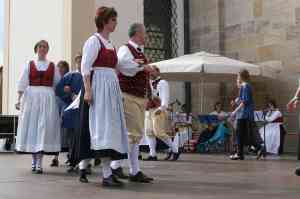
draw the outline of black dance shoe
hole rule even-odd
[[[101,163],[101,159],[97,158],[95,158],[94,161],[94,165],[95,167],[100,165]]]
[[[118,178],[123,179],[127,179],[130,177],[124,173],[122,168],[120,167],[116,169],[110,169],[112,170],[112,174]]]
[[[300,176],[300,167],[295,170],[295,174],[298,176]]]
[[[84,170],[80,170],[80,174],[79,181],[82,183],[88,183],[88,180],[86,174],[86,170],[82,169]]]
[[[262,148],[258,150],[256,159],[259,160],[263,157],[267,156],[264,154],[266,154],[264,148]]]
[[[41,167],[37,167],[39,168],[36,168],[35,174],[43,174],[43,169]]]
[[[235,155],[231,155],[230,158],[232,160],[244,160],[244,157],[242,156],[237,155],[239,154],[233,154]]]
[[[173,153],[173,156],[172,161],[177,161],[179,158],[181,153]]]
[[[158,161],[158,160],[157,156],[148,156],[148,158],[142,160],[145,161]]]
[[[129,175],[129,181],[133,182],[144,183],[149,183],[153,181],[154,179],[150,177],[147,176],[140,171],[135,175]]]
[[[52,167],[58,167],[59,165],[59,161],[57,159],[53,159],[51,164],[49,165]]]
[[[164,159],[165,161],[170,160],[173,154],[172,152],[168,152],[165,158]]]
[[[124,186],[124,183],[118,180],[117,177],[113,176],[115,175],[111,175],[107,178],[103,178],[102,185],[104,187],[120,187]]]
[[[139,154],[138,159],[138,160],[142,160],[143,158],[141,154]]]

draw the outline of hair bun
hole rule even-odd
[[[96,12],[96,16],[103,16],[108,9],[108,7],[103,6],[98,8],[97,8]]]

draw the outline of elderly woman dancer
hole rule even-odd
[[[44,154],[51,155],[56,155],[61,150],[60,123],[59,112],[55,95],[54,88],[60,79],[59,73],[53,62],[47,60],[47,54],[49,50],[49,45],[47,41],[41,39],[34,47],[34,51],[37,55],[36,59],[29,61],[25,66],[18,84],[18,101],[15,107],[20,110],[19,123],[16,141],[16,152],[23,153],[32,154],[32,173],[43,174],[42,161]]]

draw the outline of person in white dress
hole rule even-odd
[[[20,111],[16,142],[16,152],[23,153],[32,154],[32,172],[40,174],[43,173],[42,161],[44,154],[51,155],[59,154],[58,153],[61,149],[60,120],[58,107],[55,95],[54,89],[60,78],[58,70],[55,66],[54,63],[47,60],[47,54],[49,50],[49,45],[47,41],[41,40],[34,46],[34,51],[37,55],[37,58],[28,62],[23,69],[22,73],[17,85],[18,93],[18,101],[16,104],[16,108]]]
[[[117,23],[117,11],[113,8],[105,7],[101,7],[97,9],[95,20],[97,32],[88,38],[84,45],[83,49],[81,67],[81,71],[83,75],[85,92],[84,95],[84,100],[90,105],[89,110],[90,147],[94,152],[96,157],[101,158],[103,180],[102,185],[107,187],[118,186],[123,186],[122,182],[118,180],[116,176],[112,175],[110,164],[111,160],[119,160],[127,158],[128,146],[127,131],[125,122],[123,105],[120,87],[116,71],[115,69],[118,63],[118,59],[116,51],[112,43],[109,38],[110,34],[115,30]]]
[[[266,113],[264,115],[264,119],[267,123],[265,126],[260,128],[259,131],[260,135],[263,140],[265,139],[266,148],[266,152],[274,155],[278,155],[279,151],[280,143],[281,127],[283,123],[283,116],[282,114],[277,107],[275,101],[271,100],[268,104],[268,109]]]

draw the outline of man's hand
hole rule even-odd
[[[155,111],[155,115],[159,115],[163,112],[159,109]]]
[[[144,59],[134,59],[134,60],[137,64],[141,65],[145,64],[145,63]]]
[[[153,69],[150,65],[145,65],[144,67],[144,71],[148,73],[150,73],[154,70]]]

